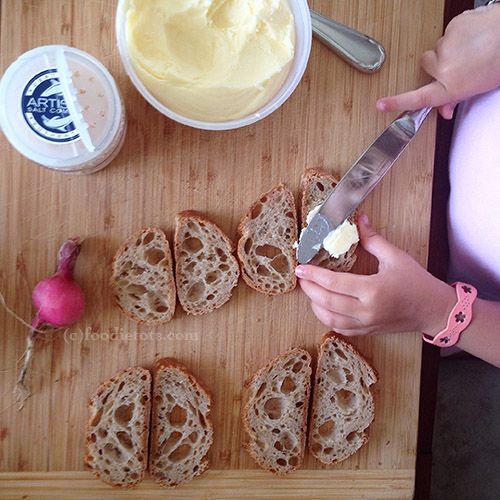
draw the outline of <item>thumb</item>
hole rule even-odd
[[[456,106],[456,103],[450,103],[439,107],[439,112],[444,119],[449,120],[453,118],[454,110]]]
[[[379,263],[384,263],[391,260],[397,247],[396,247],[376,232],[375,232],[371,226],[367,215],[363,214],[358,219],[360,242],[364,249],[378,259]]]

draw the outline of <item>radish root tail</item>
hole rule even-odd
[[[26,400],[31,396],[31,392],[25,380],[26,378],[27,371],[33,355],[35,346],[35,341],[37,336],[42,330],[39,329],[43,324],[37,316],[32,323],[31,328],[27,337],[27,346],[23,355],[24,359],[19,376],[14,388],[14,395],[19,406],[18,410],[22,409]]]

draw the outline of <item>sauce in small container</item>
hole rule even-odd
[[[34,162],[51,169],[67,173],[90,174],[103,168],[115,158],[124,142],[126,127],[124,107],[119,91],[111,74],[99,61],[87,53],[72,47],[52,45],[36,48],[23,54],[7,69],[0,82],[0,125],[6,137],[19,152]]]

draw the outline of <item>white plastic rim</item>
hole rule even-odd
[[[266,117],[280,107],[291,95],[299,83],[306,69],[310,54],[312,39],[312,29],[310,13],[307,0],[287,0],[294,18],[295,30],[295,49],[294,58],[287,77],[278,93],[265,105],[255,112],[242,118],[219,122],[208,122],[191,119],[174,112],[165,106],[152,95],[137,75],[130,59],[127,42],[126,16],[129,6],[129,0],[119,0],[117,8],[116,21],[116,33],[119,52],[127,73],[135,87],[150,104],[164,115],[178,122],[195,128],[209,130],[228,130],[243,127],[254,123]]]

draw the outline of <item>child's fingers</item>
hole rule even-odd
[[[359,276],[353,274],[343,273],[338,273],[318,266],[310,265],[300,265],[295,269],[295,273],[299,278],[314,282],[319,285],[324,289],[345,295],[357,296],[357,292],[360,290]]]
[[[372,229],[368,217],[364,214],[358,217],[360,242],[364,249],[377,258],[377,259],[381,265],[393,262],[401,250],[398,248]],[[360,296],[361,291],[357,294]]]
[[[350,331],[355,330],[360,327],[359,321],[354,318],[346,316],[345,315],[330,311],[324,308],[320,305],[312,301],[311,306],[314,313],[319,320],[328,327],[344,335],[348,335]]]
[[[420,60],[420,64],[423,70],[429,75],[435,79],[439,78],[438,77],[439,65],[438,55],[436,50],[428,50],[421,54]],[[436,44],[436,49],[443,43],[443,38],[440,38]]]
[[[439,112],[443,118],[449,120],[453,118],[454,111],[457,104],[458,103],[452,103],[446,104],[444,105],[439,107]]]
[[[359,306],[359,300],[351,296],[339,294],[325,289],[314,282],[302,279],[299,282],[302,289],[311,300],[323,308],[332,312],[340,313],[346,316],[351,316],[353,311]]]
[[[417,89],[400,94],[379,99],[376,104],[377,110],[382,112],[401,111],[440,106],[449,102],[451,98],[446,89],[441,83],[436,80]]]

